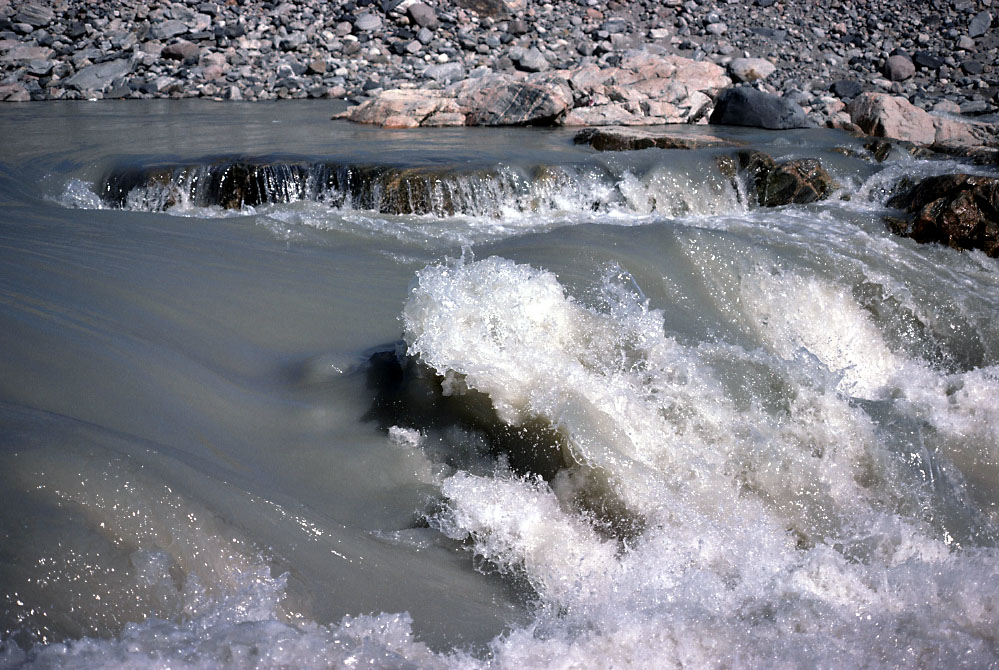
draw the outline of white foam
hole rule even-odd
[[[849,667],[993,663],[999,589],[991,577],[998,557],[992,548],[957,548],[952,539],[963,521],[940,510],[941,486],[966,503],[959,475],[932,490],[883,428],[852,400],[858,393],[879,399],[916,390],[900,372],[910,371],[915,384],[945,376],[892,350],[846,291],[831,283],[794,276],[749,276],[741,287],[743,317],[768,348],[750,351],[734,344],[682,344],[663,330],[663,316],[621,284],[605,284],[603,311],[584,306],[568,295],[553,274],[498,258],[426,268],[403,311],[408,350],[449,380],[452,393],[467,387],[488,394],[502,420],[515,424],[541,419],[557,429],[574,465],[550,482],[516,476],[500,467],[492,477],[458,472],[441,485],[449,506],[436,523],[451,538],[471,537],[476,552],[503,571],[524,575],[540,597],[536,625],[493,642],[498,667],[577,667],[595,662],[618,667],[671,663],[699,667]],[[982,371],[968,378],[967,407],[956,413],[955,426],[985,407],[988,423],[996,404],[985,396],[996,380]],[[587,496],[627,508],[609,521],[597,518]],[[939,395],[929,391],[924,414],[940,415]],[[894,410],[909,412],[915,405],[902,400]]]

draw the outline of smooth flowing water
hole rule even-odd
[[[572,131],[505,129],[384,130],[331,121],[328,103],[237,104],[162,102],[7,106],[0,115],[0,667],[244,668],[299,667],[987,667],[999,664],[999,328],[999,260],[892,237],[882,223],[886,198],[900,177],[970,169],[947,161],[865,161],[860,141],[835,131],[713,130],[781,158],[820,157],[839,184],[831,200],[762,210],[716,164],[733,149],[600,153],[572,143]]]

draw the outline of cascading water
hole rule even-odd
[[[805,205],[759,207],[748,181],[718,169],[734,148],[595,153],[562,131],[448,129],[401,132],[331,123],[325,105],[143,104],[53,105],[0,116],[0,135],[9,139],[0,166],[0,558],[0,667],[90,668],[473,667],[991,667],[999,660],[997,564],[999,453],[999,284],[996,259],[896,237],[884,226],[885,202],[902,179],[987,168],[946,160],[871,160],[857,139],[834,131],[767,132],[717,129],[725,140],[785,160],[819,158],[836,183],[829,199]]]

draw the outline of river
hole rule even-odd
[[[122,102],[7,105],[0,113],[0,667],[88,668],[457,667],[988,667],[999,662],[999,328],[999,260],[891,236],[882,221],[889,191],[901,177],[967,170],[969,166],[899,156],[881,165],[866,158],[860,141],[839,131],[711,130],[781,158],[820,158],[838,184],[833,197],[821,203],[761,209],[716,164],[732,148],[601,153],[573,143],[571,130],[481,128],[388,130],[329,120],[334,107],[323,103]],[[225,209],[212,195],[239,169],[256,170],[261,192]],[[389,206],[385,190],[401,182],[411,201]]]

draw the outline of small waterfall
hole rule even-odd
[[[113,208],[146,211],[168,211],[175,207],[218,207],[228,210],[301,201],[319,202],[339,210],[367,210],[390,215],[469,216],[500,218],[528,213],[553,214],[588,214],[593,212],[654,213],[670,216],[701,215],[744,210],[744,206],[731,181],[716,171],[694,175],[663,165],[641,168],[625,165],[537,165],[524,168],[505,165],[487,167],[358,165],[324,161],[249,159],[222,159],[187,165],[114,167],[105,174],[97,189],[102,201]]]

